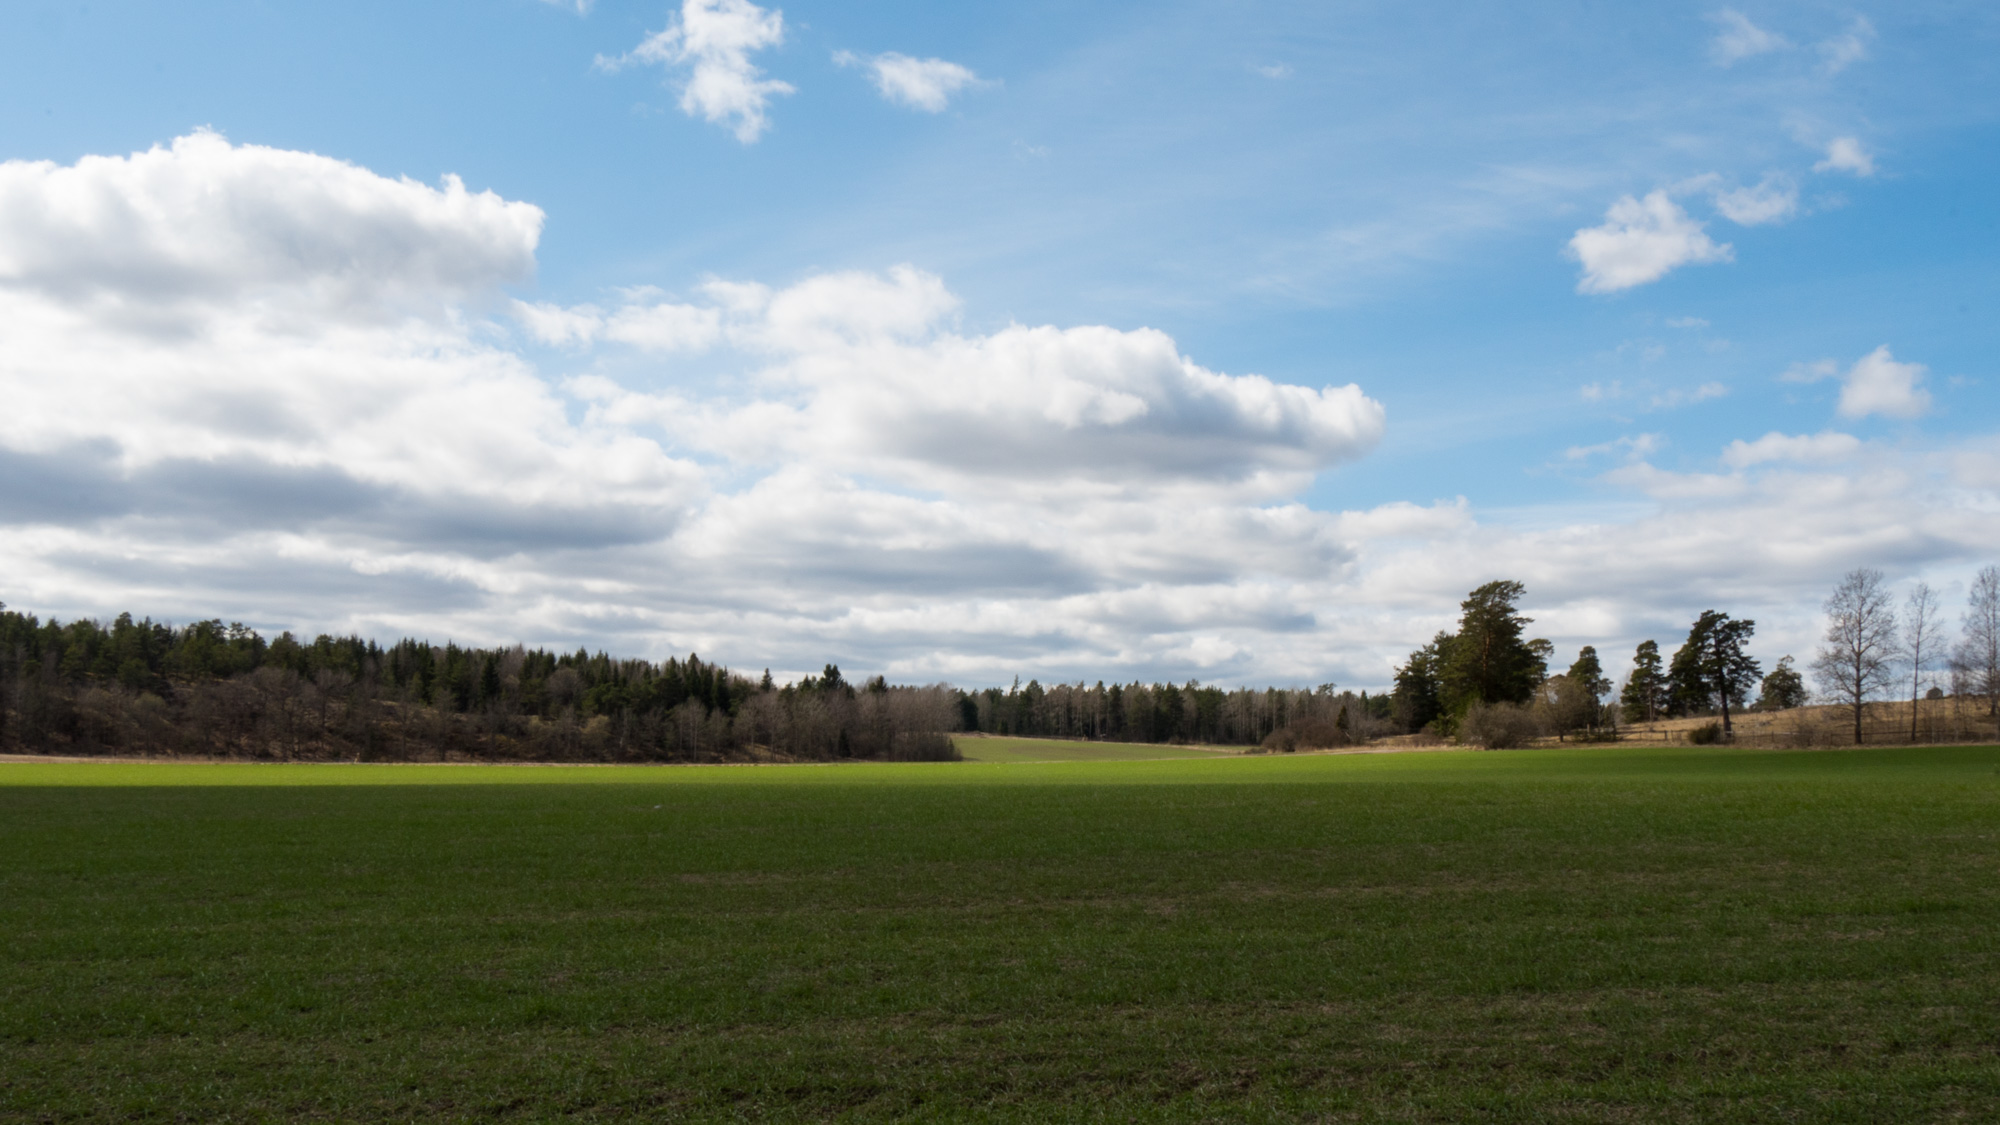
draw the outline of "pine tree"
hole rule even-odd
[[[1802,706],[1808,701],[1809,695],[1802,678],[1794,667],[1794,658],[1786,654],[1763,680],[1760,697],[1756,705],[1757,710],[1786,710]]]
[[[1579,655],[1566,674],[1567,678],[1588,698],[1589,712],[1586,726],[1593,732],[1598,724],[1602,698],[1611,690],[1613,685],[1603,674],[1602,666],[1595,647],[1587,645],[1581,648]]]
[[[1742,650],[1756,629],[1753,619],[1732,619],[1728,614],[1709,609],[1693,624],[1687,641],[1675,655],[1670,676],[1677,701],[1685,698],[1699,706],[1714,704],[1720,707],[1722,729],[1726,738],[1731,732],[1731,702],[1741,706],[1750,685],[1757,682],[1762,672],[1757,661]]]
[[[1438,677],[1439,652],[1451,641],[1450,634],[1440,632],[1431,643],[1411,653],[1406,663],[1396,669],[1391,699],[1396,717],[1406,730],[1413,733],[1422,729],[1442,714],[1441,692]]]
[[[1512,581],[1494,581],[1475,589],[1461,605],[1462,614],[1459,631],[1442,653],[1440,677],[1446,709],[1456,716],[1475,703],[1527,703],[1546,675],[1546,663],[1536,643],[1523,639],[1524,626],[1533,620],[1517,613],[1515,604],[1526,590],[1522,583]]]
[[[1627,720],[1631,722],[1653,722],[1659,717],[1666,703],[1668,682],[1664,672],[1658,642],[1649,639],[1641,643],[1635,652],[1634,665],[1621,696],[1621,702]]]

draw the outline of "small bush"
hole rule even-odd
[[[963,756],[954,739],[940,732],[899,732],[893,736],[890,752],[885,756],[886,760],[904,762],[963,761]]]
[[[1689,742],[1696,745],[1710,745],[1720,743],[1722,739],[1722,728],[1718,722],[1711,722],[1691,729],[1688,733]]]
[[[1467,713],[1460,727],[1460,736],[1463,741],[1494,750],[1515,748],[1526,744],[1541,733],[1535,716],[1527,709],[1511,704],[1474,704]]]
[[[1290,753],[1299,750],[1330,749],[1346,746],[1359,741],[1335,722],[1312,718],[1295,721],[1273,732],[1262,741],[1261,747],[1268,751]]]

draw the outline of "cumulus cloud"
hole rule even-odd
[[[1743,14],[1733,9],[1723,9],[1707,17],[1719,27],[1717,33],[1710,43],[1710,58],[1716,65],[1727,67],[1747,58],[1788,48],[1792,45],[1782,36],[1759,27]]]
[[[1714,196],[1716,207],[1729,220],[1740,225],[1751,226],[1783,221],[1796,214],[1798,203],[1798,189],[1783,175],[1771,175],[1756,185],[1717,191]]]
[[[515,354],[480,343],[459,308],[531,273],[542,212],[447,180],[438,188],[383,177],[326,157],[231,144],[215,134],[199,134],[127,158],[87,158],[67,167],[17,161],[0,165],[0,315],[11,326],[0,352],[0,445],[26,470],[99,498],[71,513],[75,519],[143,515],[168,537],[229,520],[232,503],[272,511],[284,528],[339,527],[341,536],[408,544],[450,539],[479,552],[545,534],[622,535],[666,527],[704,487],[693,467],[645,441],[569,425],[561,402]]]
[[[1723,451],[1722,460],[1727,465],[1738,470],[1772,462],[1792,462],[1823,463],[1845,460],[1853,456],[1861,447],[1860,441],[1851,435],[1830,430],[1814,435],[1788,435],[1774,431],[1754,441],[1735,440]]]
[[[1932,401],[1929,392],[1921,388],[1927,369],[1924,365],[1896,361],[1885,344],[1866,355],[1851,367],[1844,378],[1838,409],[1842,417],[1859,418],[1873,414],[1905,419],[1918,417],[1928,412]]]
[[[740,143],[753,144],[769,126],[767,108],[772,97],[795,92],[790,83],[762,77],[763,71],[749,60],[752,53],[783,43],[783,13],[758,7],[747,0],[684,0],[679,16],[669,27],[652,35],[629,53],[614,58],[599,56],[599,67],[613,72],[633,63],[658,65],[683,72],[680,106],[684,113],[730,127]]]
[[[1611,206],[1602,225],[1577,231],[1568,244],[1569,255],[1584,267],[1577,291],[1588,294],[1610,293],[1653,282],[1679,266],[1732,260],[1733,250],[1729,244],[1716,244],[1707,234],[1703,224],[1690,217],[1664,190],[1657,190],[1640,199],[1625,195]]]
[[[1174,479],[1274,487],[1360,455],[1378,440],[1384,425],[1383,408],[1355,386],[1308,388],[1210,371],[1182,357],[1169,336],[1153,330],[1011,326],[992,334],[967,336],[950,329],[958,303],[936,276],[904,265],[883,274],[826,274],[781,290],[727,290],[728,305],[687,306],[679,316],[713,326],[714,337],[762,360],[753,376],[768,394],[745,406],[694,413],[674,397],[631,393],[597,382],[583,389],[606,420],[654,419],[684,428],[682,440],[719,450],[758,451],[762,458],[804,458],[896,477],[918,486],[947,477],[999,488],[1012,482],[1066,479],[1132,488]]]
[[[129,606],[180,617],[221,613],[264,626],[604,644],[639,653],[689,650],[797,671],[832,658],[893,671],[921,660],[927,676],[1062,650],[1136,675],[1264,665],[1268,637],[1308,634],[1314,611],[1292,595],[1353,563],[1337,518],[1289,498],[1315,471],[1364,454],[1383,432],[1383,409],[1352,385],[1305,387],[1202,368],[1157,330],[1019,325],[967,334],[944,281],[914,268],[814,276],[787,286],[712,280],[681,296],[634,288],[585,306],[503,299],[502,288],[530,276],[542,213],[448,181],[435,187],[385,178],[337,161],[196,136],[150,152],[71,165],[0,164],[0,228],[9,232],[0,273],[0,480],[0,567],[7,601],[61,614]],[[477,309],[505,309],[520,340],[564,349],[575,378],[551,380]],[[720,381],[663,380],[647,363],[697,355]]]
[[[85,157],[73,166],[16,161],[0,164],[0,286],[20,294],[39,293],[92,305],[131,324],[194,304],[272,301],[387,313],[413,303],[455,298],[530,276],[544,214],[532,205],[505,201],[491,192],[471,192],[450,175],[435,189],[407,179],[391,180],[330,158],[251,145],[233,146],[216,133],[200,132],[128,157]]]
[[[1873,157],[1863,148],[1857,138],[1849,136],[1836,138],[1828,144],[1825,157],[1813,165],[1814,172],[1841,171],[1865,178],[1874,175],[1876,168]]]
[[[1728,446],[1719,472],[1679,472],[1649,463],[1663,441],[1642,434],[1575,455],[1618,459],[1599,481],[1613,502],[1487,519],[1458,497],[1326,512],[1296,498],[1314,473],[1364,454],[1384,431],[1383,409],[1353,385],[1301,386],[1199,366],[1158,330],[1081,325],[967,330],[945,282],[914,267],[807,277],[785,286],[714,280],[679,295],[633,288],[585,305],[506,301],[504,290],[531,272],[541,212],[454,184],[412,185],[329,159],[196,137],[149,152],[70,165],[0,164],[6,265],[0,284],[0,598],[48,614],[137,609],[178,619],[218,614],[278,628],[601,646],[632,653],[688,652],[792,675],[824,664],[978,685],[1024,674],[1383,685],[1394,662],[1450,620],[1463,591],[1498,576],[1525,580],[1539,633],[1615,655],[1647,636],[1668,640],[1716,603],[1760,621],[1759,645],[1808,634],[1826,584],[1850,566],[1953,567],[2000,552],[2000,457],[1989,440],[1931,454],[1853,443],[1843,435],[1768,435]],[[1847,372],[1850,387],[1895,387],[1920,396],[1921,371],[1882,350]],[[506,311],[516,339],[562,348],[562,380],[534,366],[479,309]]]
[[[663,300],[648,300],[651,294],[643,292],[608,315],[594,304],[566,307],[548,303],[512,302],[513,316],[531,338],[542,343],[560,347],[587,347],[599,339],[627,344],[647,352],[699,351],[714,344],[721,335],[719,310]]]
[[[834,59],[840,66],[865,66],[872,82],[884,98],[894,103],[931,113],[938,113],[947,108],[951,98],[960,91],[984,83],[972,70],[960,64],[937,58],[920,59],[894,52],[865,57],[846,51],[835,53]]]

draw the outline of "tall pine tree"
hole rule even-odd
[[[1440,680],[1445,708],[1452,716],[1462,715],[1473,703],[1527,703],[1546,676],[1546,663],[1532,642],[1523,638],[1524,627],[1533,620],[1517,613],[1515,604],[1525,592],[1524,584],[1514,581],[1494,581],[1475,589],[1463,603],[1459,630],[1442,652]]]
[[[1666,707],[1668,684],[1658,643],[1649,639],[1639,645],[1635,653],[1634,664],[1621,696],[1621,702],[1627,722],[1654,722]]]

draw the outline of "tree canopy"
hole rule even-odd
[[[1743,650],[1755,630],[1755,621],[1735,618],[1716,610],[1704,611],[1691,628],[1688,639],[1673,658],[1670,675],[1674,703],[1693,709],[1719,708],[1724,735],[1731,731],[1730,705],[1741,707],[1749,689],[1761,679],[1761,665]]]
[[[1547,665],[1536,644],[1524,637],[1525,627],[1533,621],[1517,612],[1516,604],[1526,591],[1522,582],[1504,580],[1489,582],[1475,589],[1462,603],[1459,630],[1440,646],[1441,666],[1439,676],[1443,706],[1448,713],[1461,714],[1474,703],[1528,703],[1547,674]]]
[[[1627,720],[1633,722],[1651,722],[1659,718],[1667,707],[1669,686],[1658,642],[1650,639],[1640,643],[1635,652],[1633,668],[1629,675],[1620,700]]]
[[[1794,657],[1787,655],[1779,660],[1776,666],[1763,679],[1761,693],[1756,705],[1759,710],[1787,710],[1805,705],[1809,698],[1809,694],[1801,676],[1794,666]]]

